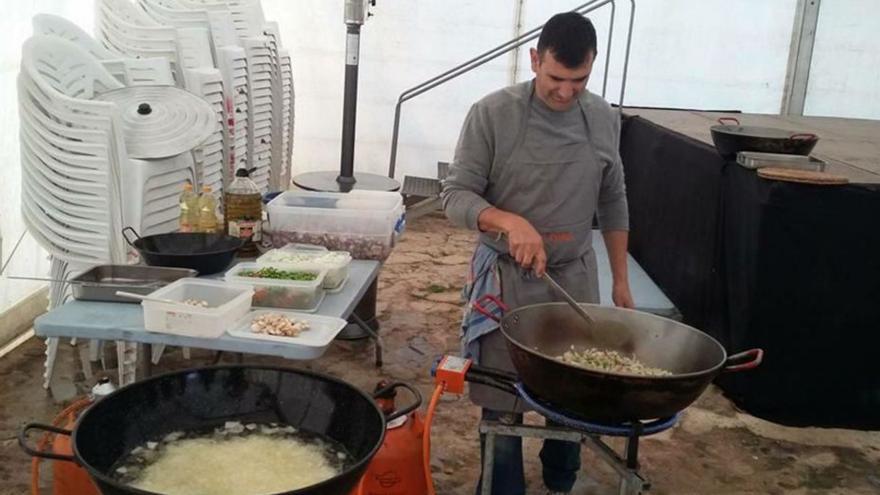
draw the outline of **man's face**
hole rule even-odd
[[[569,68],[557,61],[551,50],[545,50],[542,56],[533,47],[530,51],[532,70],[535,74],[535,93],[547,106],[556,111],[564,111],[570,109],[575,103],[580,93],[584,91],[590,75],[595,57],[593,53],[589,53],[583,64],[575,68]]]

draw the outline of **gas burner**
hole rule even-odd
[[[554,422],[571,429],[599,435],[621,437],[645,436],[655,434],[671,428],[678,422],[679,414],[667,418],[663,418],[650,421],[643,421],[615,423],[602,423],[583,419],[555,408],[546,402],[531,395],[521,382],[513,385],[522,399],[540,415]]]

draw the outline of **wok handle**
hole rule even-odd
[[[734,122],[737,127],[741,125],[739,120],[733,117],[721,117],[717,119],[717,122],[722,125],[728,125],[730,124],[725,124],[726,121]]]
[[[494,368],[486,367],[475,364],[471,364],[466,374],[466,378],[469,380],[474,377],[487,377],[512,383],[518,381],[518,375],[514,373],[507,371]]]
[[[755,348],[729,356],[725,362],[725,367],[721,370],[724,372],[735,372],[749,370],[757,367],[762,362],[764,351],[759,348]],[[751,357],[751,361],[742,362],[740,361]],[[734,364],[740,362],[740,364]]]
[[[494,378],[490,376],[476,375],[472,375],[468,372],[467,379],[468,382],[487,386],[506,392],[513,395],[517,395],[518,392],[513,384],[505,380]]]
[[[55,426],[37,423],[27,423],[18,434],[18,442],[23,451],[33,457],[58,460],[72,462],[76,463],[76,458],[71,455],[66,455],[43,451],[32,448],[28,443],[28,435],[31,430],[36,430],[49,432],[68,436],[72,435],[72,431],[61,428]]]
[[[818,139],[818,136],[812,133],[798,133],[790,136],[789,139],[796,140],[802,140],[809,141]]]
[[[491,294],[486,294],[478,298],[473,304],[473,309],[485,316],[495,321],[500,323],[500,319],[485,307],[488,301],[492,303],[504,312],[508,311],[508,306],[502,302],[499,298]]]
[[[403,382],[395,382],[373,393],[373,398],[376,399],[398,388],[405,388],[415,397],[415,401],[411,404],[404,408],[396,410],[385,418],[386,424],[400,417],[408,414],[419,408],[421,406],[423,399],[421,393],[413,387]]]
[[[132,240],[129,238],[128,234],[129,230],[134,236],[138,240],[142,239],[139,235],[132,227],[128,226],[122,230],[122,234],[124,238],[129,245],[134,248],[135,247]]]

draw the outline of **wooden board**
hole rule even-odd
[[[824,172],[805,170],[789,169],[772,167],[761,168],[757,171],[758,175],[766,179],[820,185],[835,185],[846,184],[850,181],[845,177]]]

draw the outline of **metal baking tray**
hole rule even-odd
[[[75,299],[82,300],[133,303],[140,302],[129,298],[124,298],[116,295],[116,291],[120,290],[133,293],[146,295],[179,279],[197,276],[198,272],[190,269],[161,267],[138,265],[99,265],[75,277],[70,280],[72,292]]]
[[[746,168],[755,169],[770,167],[792,169],[816,171],[822,172],[825,171],[826,163],[822,160],[810,156],[743,151],[737,154],[737,163]]]

